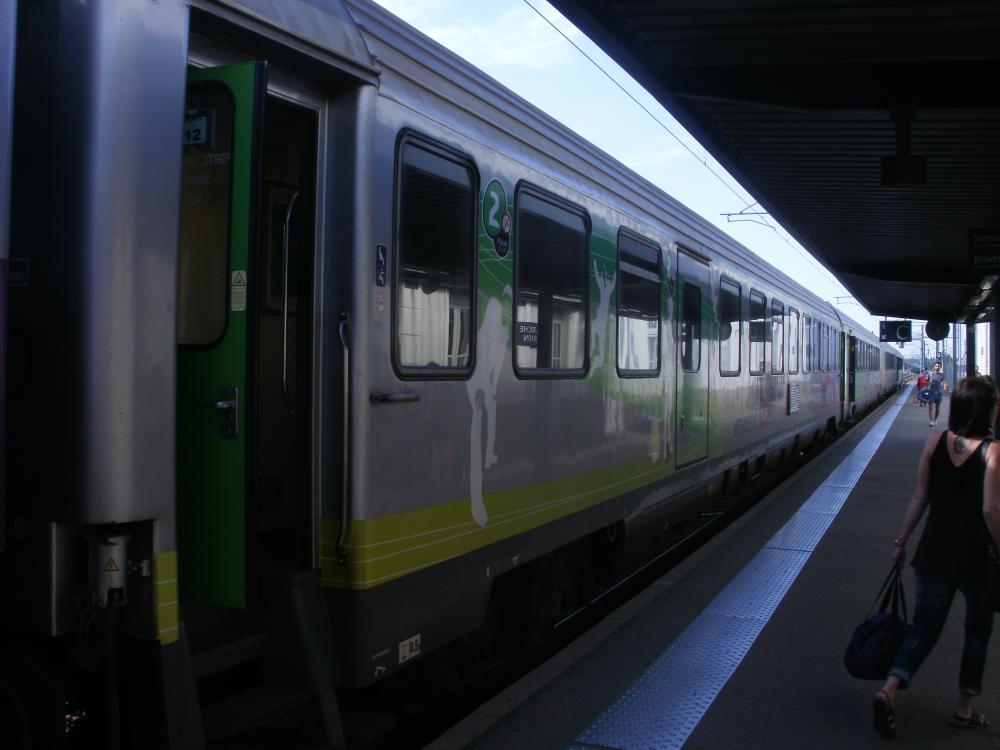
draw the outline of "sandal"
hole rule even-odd
[[[894,707],[886,692],[880,689],[874,696],[872,705],[873,711],[873,726],[876,731],[888,738],[896,738],[896,728],[894,712]]]
[[[990,726],[990,720],[984,715],[973,711],[969,717],[965,717],[955,714],[949,719],[949,725],[958,728],[985,728]]]

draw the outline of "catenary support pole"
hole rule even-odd
[[[965,325],[965,348],[966,366],[965,370],[967,378],[976,375],[976,339],[975,324],[968,322]]]

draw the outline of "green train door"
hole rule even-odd
[[[177,497],[179,585],[181,600],[238,608],[248,605],[249,494],[252,487],[248,472],[250,409],[250,379],[257,278],[255,217],[259,214],[261,129],[266,83],[266,64],[257,62],[190,71],[185,114],[178,310],[177,417]]]
[[[678,312],[676,411],[676,465],[681,466],[706,458],[708,442],[709,372],[708,352],[705,343],[706,322],[705,311],[711,309],[710,277],[708,264],[684,252],[679,250],[677,272],[677,298]]]

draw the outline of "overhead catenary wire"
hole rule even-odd
[[[572,46],[679,144],[726,188],[745,204],[743,211],[756,204],[757,200],[749,201],[708,163],[707,159],[697,153],[675,133],[658,117],[629,91],[597,61],[568,36],[543,13],[528,0],[521,0],[526,5]],[[790,239],[764,217],[763,222],[753,222],[769,228],[793,250],[817,270],[843,289],[841,282],[827,269],[820,264],[809,254]]]

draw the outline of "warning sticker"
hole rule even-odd
[[[119,567],[113,558],[109,558],[103,569],[105,573],[106,572],[119,572]]]
[[[236,270],[231,273],[231,310],[235,312],[241,312],[246,310],[247,290],[247,276],[246,271]]]

